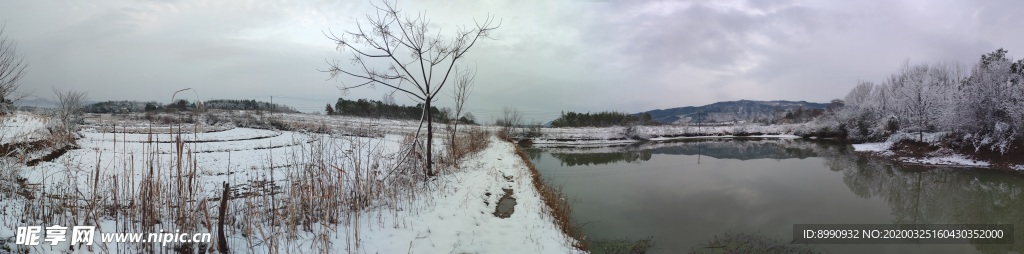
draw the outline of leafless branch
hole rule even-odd
[[[24,60],[23,56],[19,54],[15,42],[7,37],[5,33],[5,25],[0,25],[0,115],[6,114],[14,110],[14,103],[22,98],[26,95],[15,95],[20,86],[20,80],[25,76],[28,64]]]
[[[54,87],[53,91],[57,99],[57,107],[54,113],[59,125],[57,131],[61,132],[68,135],[67,137],[76,132],[79,124],[83,119],[82,115],[83,115],[82,109],[86,99],[86,94],[83,92],[70,90],[65,92]]]
[[[365,22],[357,21],[355,31],[346,31],[342,37],[329,30],[322,32],[324,36],[331,40],[339,52],[352,51],[352,60],[349,66],[343,66],[337,61],[326,61],[330,68],[321,71],[331,74],[329,78],[343,82],[339,89],[345,91],[361,87],[373,87],[380,85],[390,88],[392,93],[400,91],[424,104],[424,121],[427,121],[427,174],[432,174],[430,156],[433,120],[431,105],[437,95],[444,87],[459,61],[480,38],[490,38],[489,33],[501,25],[494,25],[495,19],[489,15],[482,23],[474,19],[475,29],[459,28],[452,38],[444,37],[440,31],[435,32],[430,30],[430,21],[424,11],[413,15],[404,15],[395,2],[384,0],[379,4],[371,2],[376,11],[365,15]],[[342,77],[360,79],[359,83],[353,86],[345,85]],[[435,69],[444,71],[443,77],[439,82],[434,79]],[[455,83],[472,82],[471,75],[469,79],[460,79]],[[408,83],[416,88],[410,89],[401,86]],[[447,69],[434,66],[442,65],[447,61]],[[375,58],[377,62],[368,62]]]

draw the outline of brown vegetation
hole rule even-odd
[[[554,221],[562,233],[577,241],[573,246],[580,250],[587,251],[588,247],[582,230],[580,226],[573,223],[570,218],[572,210],[569,200],[561,190],[547,186],[542,179],[540,173],[530,161],[526,153],[522,151],[519,147],[515,145],[516,153],[528,168],[533,180],[534,188],[537,190]]]

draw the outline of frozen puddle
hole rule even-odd
[[[516,199],[512,197],[512,189],[503,189],[504,195],[500,199],[496,205],[496,209],[493,214],[497,217],[502,218],[509,218],[514,212],[514,208],[516,204]]]

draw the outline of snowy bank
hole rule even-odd
[[[941,142],[949,134],[944,132],[938,133],[924,133],[919,136],[913,133],[897,133],[892,135],[884,142],[873,143],[853,144],[853,151],[869,153],[882,156],[891,157],[896,160],[901,162],[910,164],[927,165],[960,166],[969,167],[987,167],[992,166],[990,162],[972,159],[967,156],[946,148],[939,149],[921,156],[911,156],[904,152],[895,150],[896,144],[905,141],[916,141],[920,140],[930,146],[941,146]]]
[[[853,144],[854,151],[863,152],[882,152],[887,151],[891,148],[891,144],[885,143],[864,143],[862,144]]]
[[[900,161],[911,164],[932,165],[961,166],[976,167],[987,167],[991,165],[989,162],[976,160],[968,158],[966,156],[958,154],[953,154],[949,155],[933,156],[920,158],[910,157],[903,157],[899,158]]]
[[[491,137],[490,147],[464,162],[461,171],[440,178],[436,185],[436,191],[425,193],[428,197],[415,200],[411,207],[418,208],[399,211],[386,211],[387,216],[381,221],[372,216],[363,216],[358,226],[359,234],[362,239],[360,252],[371,253],[507,253],[583,253],[572,247],[574,240],[564,235],[554,223],[532,182],[529,170],[522,160],[516,157],[513,145]],[[510,218],[500,218],[494,215],[499,200],[507,188],[516,202]],[[348,250],[338,248],[328,252],[342,253]],[[375,214],[381,211],[369,211],[368,214]]]

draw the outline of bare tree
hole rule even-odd
[[[14,95],[19,88],[19,80],[24,77],[27,68],[27,64],[18,52],[15,42],[7,37],[5,33],[5,25],[0,25],[0,115],[4,115],[13,111],[15,102],[25,96]]]
[[[509,138],[513,135],[516,128],[522,125],[522,113],[517,109],[513,107],[503,107],[502,113],[502,117],[496,121],[496,125],[503,127],[500,132],[504,138]]]
[[[451,151],[457,151],[457,147],[456,137],[458,129],[458,125],[462,115],[467,98],[472,93],[475,76],[475,72],[471,71],[456,71],[457,78],[452,95],[452,99],[455,101],[454,106],[454,116],[449,118],[450,134],[450,146]]]
[[[361,80],[356,84],[344,84],[339,87],[342,91],[366,86],[371,88],[380,85],[406,94],[423,104],[427,123],[426,157],[427,161],[425,171],[427,176],[434,176],[432,156],[433,116],[430,109],[435,97],[448,81],[449,76],[468,51],[480,38],[489,38],[489,33],[501,25],[494,25],[494,19],[489,16],[481,22],[476,22],[473,28],[459,27],[453,37],[443,37],[440,32],[431,31],[430,21],[421,13],[414,16],[403,15],[397,8],[395,3],[383,2],[383,6],[375,5],[376,11],[375,15],[366,14],[366,23],[357,23],[357,30],[346,32],[340,36],[328,31],[324,35],[334,42],[338,51],[352,50],[352,57],[350,67],[343,66],[339,61],[328,62],[331,79],[341,80],[342,76]],[[382,70],[378,65],[386,65]]]
[[[56,132],[67,136],[62,137],[73,139],[73,135],[76,131],[83,118],[83,108],[86,98],[86,96],[84,92],[70,90],[68,91],[63,91],[55,88],[54,93],[57,99],[57,107],[53,114],[57,120],[57,125],[55,129],[51,129],[51,132]]]

